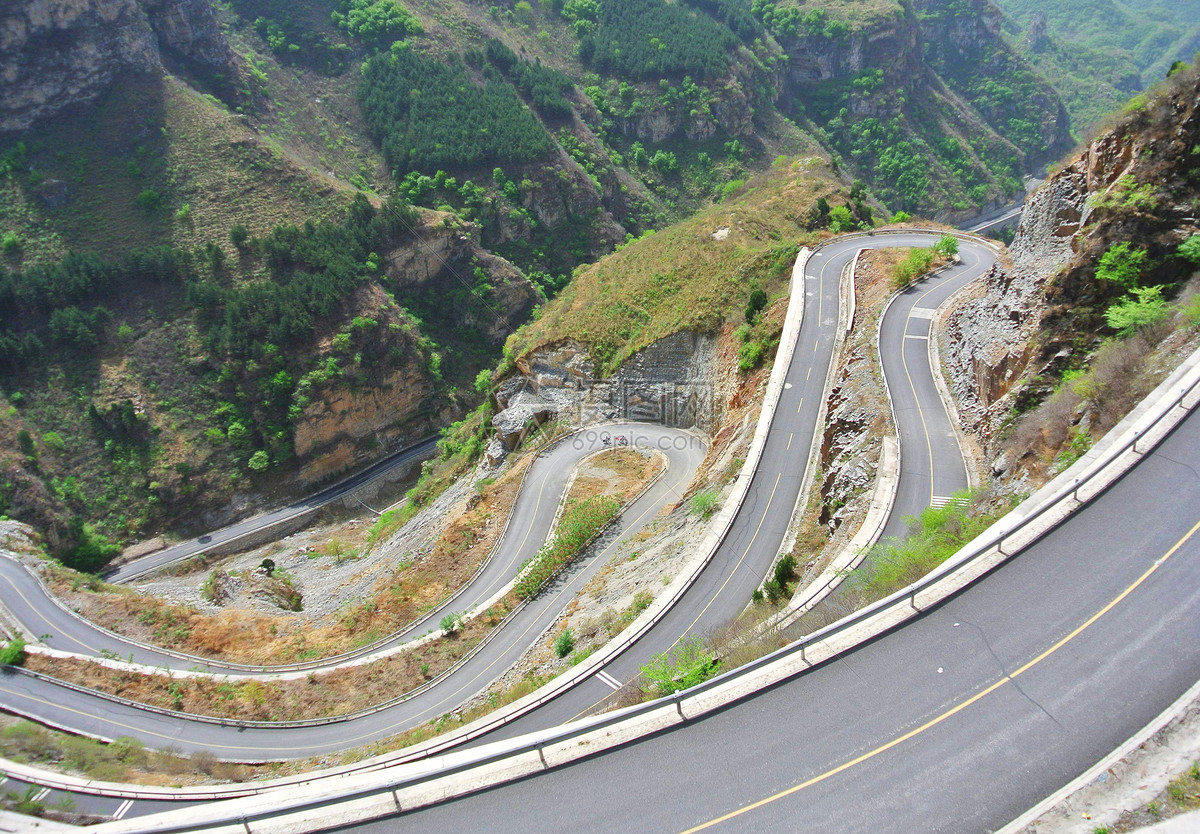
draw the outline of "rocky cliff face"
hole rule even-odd
[[[68,107],[93,100],[120,74],[162,72],[165,61],[202,70],[212,81],[228,83],[237,75],[232,52],[217,24],[208,0],[13,0],[0,6],[0,81],[5,91],[0,100],[0,132],[19,131]]]
[[[1200,76],[1194,70],[1169,93],[1127,116],[1115,129],[1092,142],[1028,200],[1010,252],[1012,261],[992,269],[972,298],[964,302],[948,317],[945,360],[962,416],[993,454],[998,430],[1017,402],[1025,408],[1052,393],[1064,369],[1076,367],[1107,332],[1103,312],[1125,289],[1095,278],[1099,258],[1115,243],[1126,242],[1149,253],[1141,284],[1177,286],[1189,277],[1184,264],[1172,254],[1180,241],[1200,228],[1200,156],[1193,150],[1200,146]]]
[[[944,0],[916,0],[913,7],[919,18],[926,60],[956,93],[968,100],[997,132],[1015,143],[1033,167],[1060,158],[1072,145],[1069,115],[1055,90],[1015,53],[1001,37],[1002,12],[988,0],[968,0],[964,3]]]
[[[575,426],[606,420],[629,420],[711,431],[723,418],[721,411],[729,395],[716,380],[718,337],[684,331],[661,339],[630,357],[610,379],[596,380],[594,364],[582,344],[572,341],[538,348],[517,361],[517,374],[504,381],[495,394],[501,410],[492,421],[498,433],[509,448],[516,447],[530,427],[550,419],[561,419]]]
[[[416,327],[390,303],[379,286],[363,289],[357,302],[360,314],[376,320],[368,345],[359,346],[375,355],[390,357],[383,369],[360,373],[345,373],[326,382],[314,395],[294,427],[293,446],[301,482],[310,483],[355,466],[364,465],[431,433],[454,418],[431,367],[430,351],[419,342]],[[497,345],[522,322],[539,299],[538,291],[509,263],[478,248],[477,230],[447,227],[435,222],[423,228],[420,241],[406,244],[386,254],[388,281],[409,292],[430,293],[447,299],[444,327],[476,330]],[[448,300],[462,289],[463,275],[476,280],[480,270],[490,288],[486,305],[453,304]]]

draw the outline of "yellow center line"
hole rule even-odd
[[[767,503],[754,534],[741,557],[729,572],[725,580],[694,620],[682,631],[678,637],[667,650],[668,652],[675,648],[699,621],[708,609],[722,593],[748,555],[768,514],[770,506],[782,476],[780,472],[773,487]],[[567,723],[584,715],[610,698],[610,692],[598,701],[588,706],[568,719]]]
[[[763,510],[760,520],[751,539],[747,545],[743,553],[728,574],[725,580],[697,616],[682,632],[679,638],[672,644],[671,649],[679,644],[704,615],[729,584],[741,566],[745,561],[753,546],[769,513],[769,509],[772,503],[783,473],[779,473],[769,495],[767,503]]]
[[[704,830],[780,800],[826,780],[880,755],[940,724],[984,698],[1038,665],[1072,641],[1108,613],[1140,586],[1200,530],[1199,520],[1166,554],[1156,561],[1135,581],[1073,631],[1009,675],[996,681],[984,689],[922,725],[872,750],[796,785],[682,832],[688,834]]]
[[[791,445],[794,437],[794,433],[789,433],[789,437],[786,449],[790,451]]]
[[[799,413],[800,412],[804,401],[803,397],[801,397],[798,404],[797,409],[797,413]]]

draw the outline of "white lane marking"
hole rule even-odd
[[[120,805],[112,815],[112,820],[121,820],[133,805],[133,799],[127,799]]]
[[[920,307],[913,307],[909,314],[909,318],[932,319],[936,311],[936,308]]]
[[[933,496],[931,500],[931,506],[935,508],[941,508],[946,506],[952,501],[952,497],[948,496]]]
[[[49,794],[51,789],[48,787],[44,787],[41,791],[36,794],[32,799],[33,802],[40,802]]]
[[[623,686],[616,678],[602,670],[596,673],[596,677],[603,683],[611,687],[614,691],[619,689]]]
[[[2,787],[9,781],[7,776],[0,776],[0,787]]]
[[[929,337],[926,335],[909,334],[905,334],[904,338],[907,339],[921,340],[928,341]]]

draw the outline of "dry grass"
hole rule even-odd
[[[244,663],[273,664],[330,656],[361,646],[395,632],[437,606],[476,572],[495,544],[532,455],[482,490],[478,501],[447,527],[429,555],[410,565],[402,561],[371,599],[342,611],[335,620],[315,627],[303,618],[261,614],[240,609],[205,615],[191,607],[176,605],[111,586],[80,585],[72,571],[53,573],[52,590],[98,624],[127,636],[193,654]]]
[[[828,173],[823,162],[814,158],[774,167],[755,180],[752,188],[735,201],[714,206],[676,225],[632,243],[583,270],[559,297],[546,306],[542,317],[511,336],[506,351],[518,357],[539,346],[573,338],[587,344],[602,376],[611,373],[631,354],[664,336],[684,330],[715,332],[726,321],[740,315],[753,288],[760,287],[772,294],[787,284],[796,244],[815,242],[816,236],[806,230],[809,209],[819,196],[831,196]],[[722,240],[713,240],[713,234],[726,227],[730,233]]]
[[[431,640],[414,648],[365,665],[312,674],[299,680],[226,682],[219,678],[176,678],[113,670],[88,660],[50,658],[31,655],[25,665],[29,669],[135,701],[185,713],[233,719],[275,721],[337,716],[383,703],[417,687],[451,667],[493,630],[517,602],[511,595],[447,636]]]

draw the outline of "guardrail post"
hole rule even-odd
[[[682,712],[681,703],[681,695],[678,691],[674,695],[674,700],[678,715],[682,721],[686,722],[686,718]]]
[[[1083,503],[1078,496],[1078,492],[1081,484],[1079,478],[1075,478],[1072,493],[1072,497],[1074,501],[1081,504]]]
[[[248,822],[244,816],[238,818],[247,834],[252,834],[251,830],[249,826]]]
[[[537,751],[541,762],[544,768],[548,770],[549,766],[547,761],[544,755],[543,746],[540,742],[537,746]]]
[[[398,797],[398,793],[397,789],[393,788],[390,792],[394,802],[397,812],[402,812],[402,809],[400,801]]]
[[[1137,442],[1142,431],[1138,430],[1133,433],[1133,441],[1131,445],[1131,450],[1136,454],[1142,454],[1137,448]]]
[[[915,600],[917,592],[915,590],[910,593],[910,604],[914,611],[921,611],[916,605]]]

